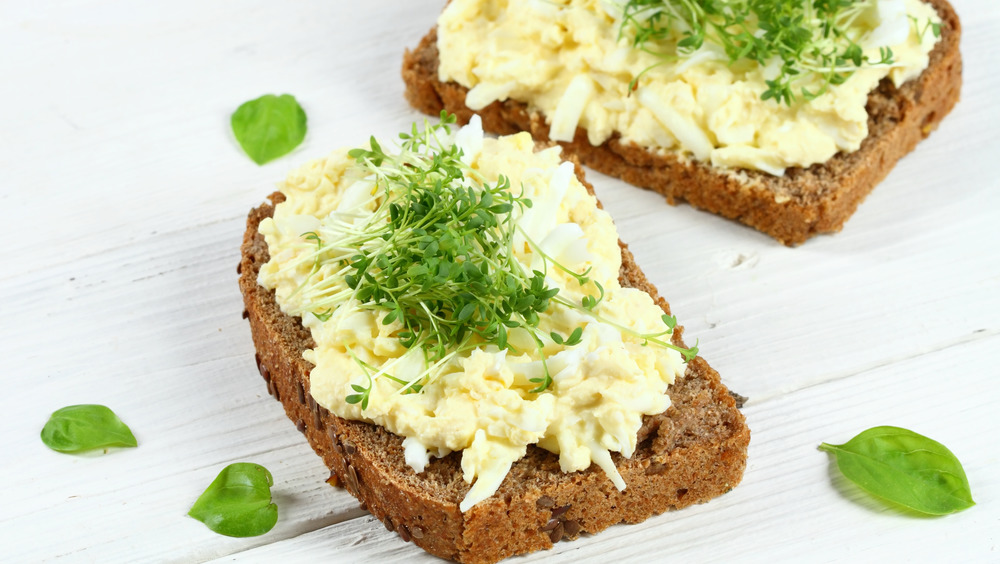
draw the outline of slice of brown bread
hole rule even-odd
[[[554,542],[600,531],[618,522],[637,523],[659,513],[706,501],[730,490],[742,480],[750,434],[740,411],[716,372],[699,356],[687,364],[685,375],[668,388],[672,406],[660,415],[645,418],[635,455],[629,459],[611,454],[628,487],[620,493],[596,464],[583,472],[562,473],[557,455],[530,445],[526,457],[515,463],[496,493],[463,514],[458,507],[471,486],[463,482],[459,452],[433,461],[418,475],[404,461],[401,438],[376,425],[339,418],[312,400],[309,377],[312,366],[301,355],[315,344],[299,319],[282,314],[273,293],[256,284],[259,268],[269,260],[268,248],[257,226],[275,210],[268,202],[249,213],[238,272],[240,286],[257,353],[256,362],[271,394],[283,403],[286,413],[332,471],[331,482],[342,485],[390,529],[433,554],[465,563],[492,563],[509,556],[552,547]],[[622,251],[621,284],[646,291],[669,315],[669,307],[636,264],[626,246],[620,243]],[[683,346],[680,326],[674,331],[673,343]],[[285,199],[280,192],[269,197],[275,205]],[[581,169],[577,164],[577,174],[589,191]]]
[[[599,146],[590,145],[585,129],[578,128],[573,142],[560,142],[566,153],[575,155],[583,164],[632,184],[662,193],[671,204],[681,201],[754,227],[787,245],[798,245],[817,233],[838,232],[857,207],[903,156],[932,132],[960,98],[962,63],[959,48],[961,28],[957,14],[947,0],[927,0],[937,11],[942,20],[940,40],[931,53],[929,65],[920,76],[897,88],[887,78],[868,96],[869,134],[858,151],[838,154],[825,163],[787,169],[783,178],[752,170],[725,171],[697,161],[682,159],[673,154],[659,155],[631,143],[623,143],[617,134]],[[405,53],[402,71],[408,101],[419,111],[436,115],[443,109],[455,114],[463,124],[475,113],[482,116],[484,130],[500,135],[528,130],[537,141],[549,141],[545,116],[530,112],[526,104],[511,100],[493,103],[476,113],[465,106],[467,89],[453,82],[442,83],[438,78],[437,32],[435,27],[423,38],[416,49]]]

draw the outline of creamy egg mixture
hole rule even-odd
[[[288,197],[260,227],[273,258],[260,270],[259,283],[275,290],[283,312],[301,316],[317,344],[303,356],[315,365],[310,377],[315,400],[338,416],[376,423],[403,437],[406,461],[416,472],[421,472],[431,459],[460,450],[464,479],[473,486],[459,507],[463,512],[495,492],[515,461],[523,457],[531,443],[558,454],[563,472],[583,470],[595,462],[620,490],[627,487],[610,458],[613,451],[630,458],[636,447],[636,435],[645,414],[659,414],[670,406],[666,388],[684,373],[683,359],[677,351],[646,344],[637,335],[663,332],[662,311],[645,292],[620,287],[618,280],[621,259],[617,233],[611,220],[575,176],[572,163],[561,162],[558,147],[536,151],[528,133],[485,139],[477,117],[453,138],[464,154],[463,160],[492,184],[505,174],[514,192],[522,190],[534,205],[515,216],[519,228],[512,247],[515,258],[528,269],[545,269],[549,286],[559,288],[559,295],[578,304],[593,288],[582,288],[576,279],[544,262],[541,252],[577,273],[585,273],[605,288],[605,299],[590,313],[552,304],[540,317],[538,329],[544,340],[543,352],[553,382],[546,392],[532,393],[543,373],[541,356],[525,329],[510,329],[509,338],[517,353],[490,345],[448,358],[430,367],[422,350],[405,348],[399,340],[400,322],[383,323],[385,315],[349,302],[336,309],[324,322],[311,313],[310,294],[302,289],[306,280],[331,277],[334,290],[348,288],[338,277],[337,264],[326,264],[316,272],[312,256],[316,244],[302,236],[309,232],[325,233],[335,225],[363,225],[371,216],[380,196],[374,181],[343,151],[310,163],[290,174],[280,190]],[[346,401],[354,385],[364,385],[370,375],[374,380],[367,408]],[[430,370],[433,376],[418,393],[404,393],[404,387],[384,374],[409,383]],[[546,337],[553,331],[565,336],[582,327],[581,343],[568,347]]]
[[[470,88],[465,103],[474,111],[507,98],[527,103],[530,109],[546,115],[551,140],[571,142],[578,126],[587,130],[590,144],[599,145],[616,133],[640,146],[685,154],[718,167],[757,169],[781,176],[787,167],[825,162],[838,152],[856,151],[867,134],[867,94],[888,74],[897,86],[919,75],[928,63],[928,54],[937,41],[928,24],[941,22],[933,8],[919,0],[877,0],[853,22],[865,53],[877,62],[880,47],[892,47],[893,64],[859,69],[845,82],[813,100],[788,106],[760,98],[778,72],[779,58],[771,65],[731,64],[722,48],[706,41],[694,54],[665,64],[658,56],[631,47],[629,38],[620,34],[623,2],[605,0],[451,0],[438,20],[439,78]],[[630,82],[646,70],[636,90],[630,94]]]

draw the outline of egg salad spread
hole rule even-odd
[[[286,198],[260,226],[272,259],[260,270],[259,283],[274,291],[284,313],[301,317],[317,344],[303,356],[315,365],[310,375],[313,399],[340,417],[371,422],[402,436],[406,463],[418,474],[434,458],[460,450],[463,477],[472,486],[459,508],[464,511],[495,493],[511,467],[533,443],[558,455],[563,472],[580,471],[595,463],[620,490],[627,487],[612,461],[612,452],[631,457],[643,416],[661,413],[671,405],[666,389],[684,372],[684,362],[696,352],[669,344],[673,323],[646,292],[619,286],[621,255],[614,223],[575,175],[574,164],[561,161],[559,147],[537,150],[527,132],[495,139],[484,137],[478,117],[457,132],[440,125],[404,136],[406,149],[390,155],[373,138],[370,150],[338,151],[292,172],[280,188]],[[442,267],[441,258],[451,248],[463,249],[452,264]],[[398,306],[416,291],[433,297]],[[480,298],[490,290],[511,297],[496,301]],[[489,318],[486,313],[511,309],[511,317]],[[422,333],[413,320],[422,315],[426,325]],[[443,334],[455,339],[443,347]]]
[[[858,0],[842,10],[843,29],[822,32],[851,41],[858,51],[832,58],[829,76],[797,74],[801,93],[812,93],[784,102],[766,93],[782,71],[782,60],[775,55],[764,64],[749,59],[733,60],[732,47],[706,40],[684,50],[684,41],[694,32],[681,20],[671,31],[635,47],[636,36],[624,22],[625,0],[451,0],[438,20],[439,80],[455,82],[469,89],[465,104],[474,111],[507,98],[527,104],[530,111],[543,113],[549,125],[549,137],[556,141],[572,141],[578,126],[586,130],[590,143],[598,146],[617,133],[623,141],[658,151],[669,151],[726,169],[749,168],[781,176],[786,168],[824,162],[839,152],[856,151],[868,133],[866,103],[868,95],[886,75],[897,85],[919,75],[928,63],[941,20],[933,8],[919,0]],[[723,32],[734,36],[755,18],[737,15]],[[664,1],[672,17],[703,2]],[[632,17],[642,25],[651,12],[641,9]],[[724,9],[731,0],[713,3],[714,9]],[[850,59],[875,62],[852,67]],[[806,19],[814,3],[805,2]],[[757,29],[753,37],[762,38],[764,31]]]

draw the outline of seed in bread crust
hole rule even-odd
[[[557,508],[552,511],[551,518],[555,519],[559,519],[561,517],[570,509],[571,505],[570,504]]]
[[[297,430],[302,433],[305,434],[306,430],[306,424],[304,420],[300,418],[296,421],[295,425]]]
[[[387,530],[391,532],[395,532],[395,528],[391,518],[392,517],[386,516],[383,524]]]
[[[249,313],[247,309],[243,309],[242,314],[242,318],[244,319],[248,319],[249,317]]]
[[[358,480],[356,472],[352,465],[348,464],[347,467],[347,481],[353,494],[357,496],[360,493]]]
[[[560,524],[560,520],[556,518],[552,518],[546,523],[547,524],[540,529],[544,532],[549,532],[556,528]]]
[[[335,428],[332,426],[327,428],[327,433],[331,441],[333,451],[339,456],[343,458],[343,451],[341,447],[340,442],[337,436]]]
[[[747,397],[736,393],[730,390],[729,395],[733,398],[738,409],[742,409],[745,403],[748,399]]]
[[[546,496],[541,496],[536,501],[536,507],[540,509],[545,509],[550,508],[554,506],[555,502],[552,497]]]
[[[262,364],[262,360],[259,353],[255,353],[255,362],[257,366],[259,372],[265,381],[270,381],[270,374],[266,367]]]
[[[424,537],[425,533],[422,527],[418,525],[411,526],[410,533],[413,538],[420,539]]]
[[[343,448],[347,455],[352,455],[356,453],[356,448],[353,443],[349,442],[350,441],[345,441],[343,445]]]
[[[405,524],[401,523],[397,528],[397,532],[402,540],[405,542],[410,542],[411,536]]]
[[[297,396],[299,403],[305,404],[305,395],[303,386],[300,381],[296,383],[296,390]]]
[[[564,530],[566,536],[574,537],[580,533],[581,527],[578,521],[574,520],[564,521]]]
[[[550,540],[554,543],[559,542],[563,538],[564,534],[564,526],[561,522],[557,522],[556,527],[549,532],[549,536]]]
[[[645,470],[645,475],[651,475],[662,474],[666,470],[666,466],[664,464],[657,462],[651,462]]]
[[[270,375],[265,368],[265,373],[268,373],[265,377],[266,381],[267,381],[268,391],[277,401],[281,401],[280,398],[280,393],[277,385],[274,381],[270,379]]]

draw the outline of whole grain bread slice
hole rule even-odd
[[[255,360],[271,394],[283,403],[286,413],[331,470],[331,482],[343,486],[392,531],[437,556],[467,563],[490,563],[518,554],[549,548],[562,539],[575,539],[582,533],[595,533],[619,522],[636,523],[661,512],[707,501],[730,490],[742,480],[750,434],[744,419],[718,375],[700,356],[687,364],[685,375],[668,388],[672,406],[660,415],[645,418],[635,455],[628,460],[613,452],[613,459],[628,487],[620,493],[596,464],[583,472],[562,473],[557,455],[530,445],[526,457],[515,463],[495,494],[462,514],[458,505],[471,487],[463,481],[458,452],[432,461],[420,475],[405,464],[401,438],[376,425],[339,418],[315,402],[310,393],[311,364],[302,358],[302,352],[315,344],[299,319],[283,315],[273,293],[257,284],[258,269],[269,260],[268,248],[257,227],[285,197],[278,191],[268,202],[250,212],[241,250],[239,282],[257,354]],[[639,268],[625,245],[620,243],[623,260],[620,275],[621,285],[644,290],[669,314],[669,306]],[[682,328],[678,326],[672,340],[683,347]],[[582,169],[577,164],[577,174],[589,191]]]
[[[659,154],[630,143],[623,143],[617,133],[598,147],[590,144],[585,130],[578,127],[573,142],[559,142],[565,153],[576,156],[583,164],[637,186],[662,193],[671,205],[681,201],[751,226],[790,246],[801,243],[816,234],[837,232],[876,185],[882,181],[899,160],[931,133],[959,99],[962,67],[959,45],[961,27],[957,14],[946,0],[927,0],[941,16],[940,40],[931,53],[929,65],[921,75],[898,88],[887,78],[869,95],[867,107],[869,134],[857,152],[836,154],[830,161],[805,168],[788,168],[782,178],[751,169],[723,170],[672,153]],[[513,100],[497,101],[474,113],[464,105],[467,89],[454,82],[441,82],[438,78],[437,32],[435,27],[423,38],[415,50],[405,52],[402,71],[408,101],[420,111],[437,116],[443,110],[456,114],[463,124],[475,113],[482,117],[484,130],[500,135],[528,130],[537,141],[549,142],[546,117],[530,110],[526,104]]]

